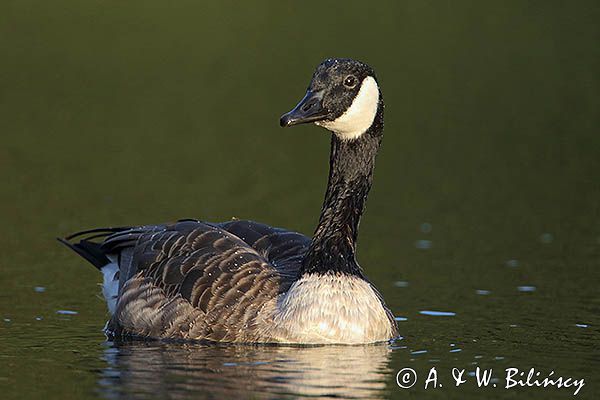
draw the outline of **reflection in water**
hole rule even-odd
[[[132,343],[118,344],[109,342],[104,357],[108,365],[101,373],[99,389],[104,398],[130,398],[154,396],[172,398],[188,398],[192,391],[203,398],[242,398],[255,397],[260,398],[309,396],[315,398],[364,398],[375,399],[385,397],[386,379],[391,372],[389,365],[391,347],[387,344],[364,346],[279,347],[273,346],[211,346],[196,344]]]

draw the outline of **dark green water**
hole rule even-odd
[[[399,398],[407,395],[444,398],[571,398],[574,389],[504,388],[505,368],[538,369],[542,379],[554,369],[555,375],[586,380],[577,397],[597,398],[600,387],[600,232],[599,9],[597,2],[468,2],[418,1],[381,3],[263,2],[136,2],[3,1],[0,5],[0,389],[1,398],[280,398],[284,397]],[[301,98],[313,69],[325,56],[357,57],[376,67],[386,102],[386,134],[360,236],[359,261],[398,317],[403,339],[389,346],[302,348],[107,343],[101,331],[107,316],[99,288],[100,274],[54,241],[54,237],[89,227],[157,223],[189,216],[216,222],[234,217],[253,219],[310,234],[316,223],[326,180],[329,136],[323,129],[307,126],[281,131],[277,119]],[[494,370],[498,388],[479,388],[467,373],[478,367]],[[395,382],[397,371],[409,367],[417,371],[420,379],[413,389],[401,390]],[[434,365],[443,388],[424,390],[425,376]],[[451,368],[466,369],[467,384],[454,388]],[[453,316],[420,315],[425,310],[452,312]]]

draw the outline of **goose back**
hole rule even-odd
[[[311,240],[300,234],[250,221],[234,221],[218,224],[211,224],[194,220],[184,220],[173,224],[149,226],[126,229],[108,236],[100,248],[119,264],[119,280],[118,299],[114,313],[107,327],[111,335],[193,339],[204,339],[214,341],[239,341],[248,342],[261,341],[258,317],[264,304],[286,291],[297,278],[302,257]]]

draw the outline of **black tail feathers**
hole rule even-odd
[[[102,247],[101,243],[91,241],[91,239],[102,237],[106,237],[118,232],[130,229],[129,227],[120,227],[116,228],[102,228],[89,230],[76,233],[65,238],[57,238],[57,240],[69,248],[74,251],[93,265],[99,270],[106,265],[111,262]],[[70,240],[83,235],[88,235],[88,236],[75,243],[71,243]]]
[[[93,265],[99,270],[110,262],[108,258],[101,249],[101,245],[97,243],[91,242],[86,240],[82,240],[77,243],[71,243],[66,240],[62,238],[57,238],[58,241],[62,243],[66,246],[74,251]]]

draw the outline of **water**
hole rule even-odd
[[[341,5],[265,3],[199,5],[192,1],[170,6],[154,1],[139,3],[4,2],[0,7],[0,122],[0,222],[0,388],[3,398],[294,398],[298,397],[399,398],[405,396],[467,398],[495,397],[568,398],[573,389],[504,388],[504,369],[512,367],[586,379],[578,397],[597,397],[600,365],[600,137],[598,133],[598,7],[595,2],[545,2],[543,7],[521,2],[486,3],[388,2],[366,13],[363,1]],[[215,221],[246,217],[310,234],[316,223],[326,179],[329,136],[314,126],[280,130],[277,119],[301,98],[313,68],[326,56],[352,56],[370,62],[378,72],[386,103],[386,133],[360,235],[358,259],[397,317],[402,338],[389,345],[347,347],[206,346],[202,344],[106,342],[101,330],[107,317],[100,295],[98,272],[59,245],[53,237],[90,227],[156,223],[190,216]],[[476,367],[494,370],[497,388],[476,388]],[[396,383],[397,372],[408,367],[419,373],[416,386],[402,390]],[[427,375],[434,365],[443,387],[423,389]],[[468,382],[457,388],[453,385],[452,368],[464,369]],[[454,315],[423,315],[422,311],[443,311]]]

